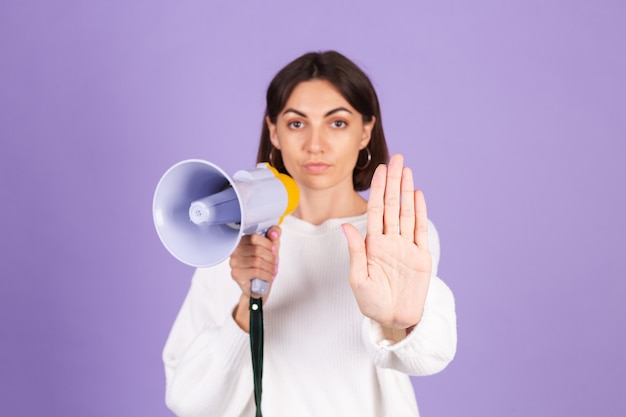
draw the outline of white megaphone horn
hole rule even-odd
[[[157,232],[165,248],[180,261],[193,267],[206,267],[220,263],[234,251],[243,235],[255,233],[264,234],[270,227],[281,223],[283,218],[295,210],[299,199],[299,190],[294,180],[266,163],[258,164],[255,169],[237,171],[231,179],[222,169],[207,161],[196,159],[180,161],[167,170],[160,180],[156,188],[153,201],[153,217]],[[258,295],[266,294],[270,284],[256,278],[252,283],[252,292]]]

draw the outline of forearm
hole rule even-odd
[[[249,298],[242,294],[239,301],[237,305],[233,311],[233,318],[236,323],[244,332],[249,333],[250,329],[250,313],[249,306],[250,302]]]
[[[166,402],[169,408],[180,417],[204,415],[239,415],[251,400],[253,391],[248,337],[231,319],[221,327],[203,329],[186,349],[180,350],[168,344],[163,352],[166,375]]]
[[[166,403],[178,416],[225,415],[237,416],[247,406],[253,395],[251,362],[248,336],[235,322],[232,316],[233,306],[240,297],[239,287],[228,278],[228,264],[223,264],[214,268],[198,269],[194,275],[191,287],[176,318],[163,350],[163,358],[166,380]]]

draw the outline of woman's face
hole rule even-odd
[[[324,80],[311,80],[299,84],[295,87],[284,108],[279,114],[274,125],[267,119],[271,143],[281,151],[283,161],[287,171],[301,187],[319,190],[339,187],[354,190],[352,175],[360,150],[367,146],[376,119],[364,124],[361,114],[354,109],[332,84]]]

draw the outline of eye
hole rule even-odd
[[[336,128],[343,128],[347,127],[347,123],[345,121],[341,120],[334,120],[331,125]]]
[[[304,125],[302,121],[296,120],[288,123],[288,127],[292,128],[293,129],[300,129],[305,126]]]

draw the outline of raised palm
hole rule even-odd
[[[428,224],[425,199],[421,191],[415,190],[411,170],[403,165],[403,157],[395,154],[391,159],[388,166],[382,165],[378,167],[372,180],[368,208],[367,232],[365,240],[354,226],[347,224],[343,226],[347,237],[350,254],[350,284],[361,312],[384,327],[392,329],[406,329],[418,323],[421,317],[429,284],[432,267],[432,260],[428,245]]]

